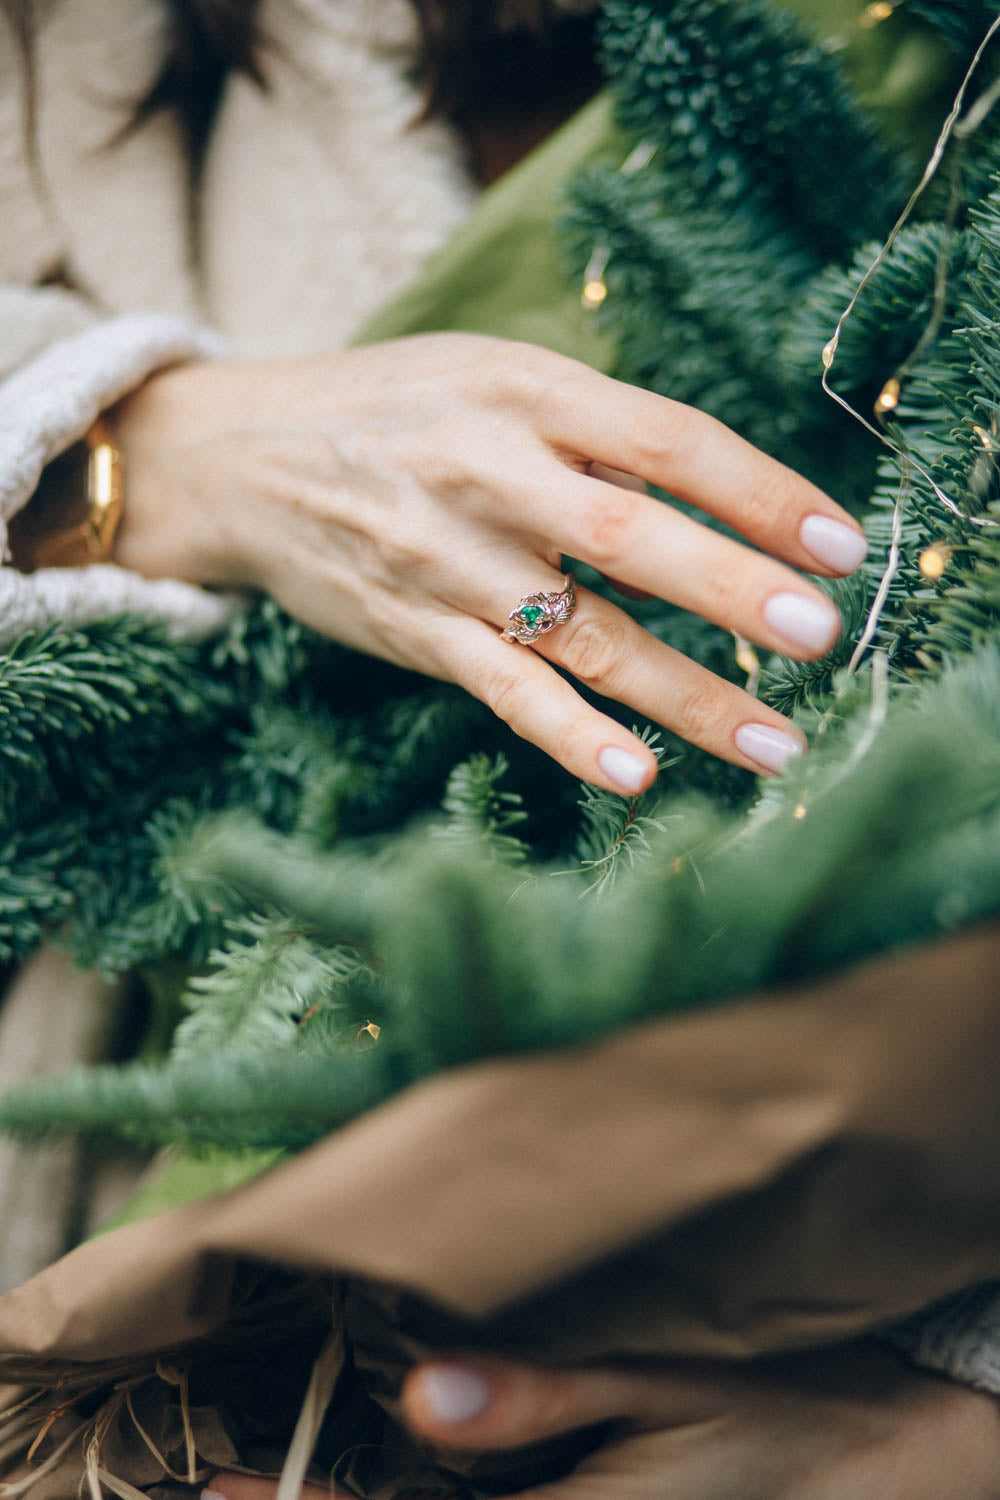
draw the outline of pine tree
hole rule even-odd
[[[194,969],[173,1054],[164,1064],[92,1070],[0,1100],[0,1123],[25,1133],[116,1130],[145,1139],[296,1148],[420,1077],[482,1057],[578,1043],[640,1020],[706,1004],[960,926],[1000,908],[1000,153],[992,114],[949,149],[938,177],[885,255],[880,248],[916,174],[853,100],[834,56],[763,0],[608,0],[602,24],[604,54],[622,121],[642,143],[623,170],[589,169],[573,183],[564,224],[571,275],[600,265],[622,377],[704,407],[865,514],[872,552],[859,578],[831,586],[845,618],[844,638],[823,662],[764,661],[760,692],[811,731],[813,752],[764,787],[664,736],[658,788],[634,801],[578,787],[463,693],[366,660],[314,636],[266,602],[248,609],[220,642],[184,647],[129,619],[27,636],[0,664],[2,861],[0,953],[13,957],[54,934],[84,961],[114,969],[182,954]],[[725,633],[655,601],[633,607],[644,626],[733,680],[743,680],[748,657]],[[997,13],[985,0],[911,1],[967,61]],[[968,98],[981,97],[997,74],[989,51]],[[876,260],[832,354],[830,335]],[[867,426],[822,392],[825,349],[828,384]]]

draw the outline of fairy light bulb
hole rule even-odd
[[[938,540],[925,549],[919,559],[918,565],[922,576],[930,581],[935,581],[941,578],[945,572],[952,558],[954,548],[946,542]]]
[[[832,366],[836,352],[838,340],[835,334],[825,346],[822,352],[822,361],[824,369],[828,371]]]
[[[807,817],[808,809],[805,803],[800,802],[795,807],[792,814],[793,819],[797,821],[802,821]]]
[[[604,275],[611,253],[609,247],[599,243],[594,247],[584,272],[581,300],[584,309],[595,310],[603,304],[608,294],[608,290]]]
[[[877,416],[883,416],[895,411],[899,404],[901,392],[901,385],[899,380],[893,377],[885,383],[875,403],[874,409]]]
[[[874,0],[866,8],[859,19],[859,25],[865,29],[871,29],[891,17],[896,7],[892,0]]]

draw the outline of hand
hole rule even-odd
[[[404,1411],[415,1434],[447,1449],[490,1450],[524,1446],[577,1428],[611,1421],[610,1436],[568,1478],[523,1492],[523,1500],[997,1500],[1000,1495],[1000,1405],[991,1397],[917,1370],[890,1349],[871,1341],[839,1351],[765,1361],[751,1367],[673,1362],[643,1367],[549,1371],[494,1362],[426,1364],[409,1375],[404,1392]],[[255,1500],[231,1491],[223,1484],[228,1500]]]
[[[626,794],[644,790],[656,776],[655,757],[635,736],[585,702],[548,663],[558,663],[581,682],[720,756],[755,770],[776,770],[805,745],[790,722],[650,635],[617,606],[581,589],[576,616],[529,647],[501,642],[498,630],[525,594],[562,589],[561,554],[590,563],[625,586],[655,594],[770,648],[806,659],[825,653],[838,634],[839,614],[822,593],[784,563],[830,576],[851,571],[863,558],[865,542],[856,523],[820,491],[701,413],[609,379],[571,360],[533,347],[472,335],[441,333],[317,357],[185,365],[154,376],[117,410],[129,494],[115,559],[145,574],[266,590],[303,622],[347,645],[465,687],[577,777]],[[594,464],[632,473],[729,522],[763,552],[749,549],[643,494],[608,482]]]

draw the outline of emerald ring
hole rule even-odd
[[[572,575],[566,574],[564,578],[564,589],[560,592],[542,592],[524,596],[508,617],[509,622],[499,638],[507,642],[529,645],[558,625],[572,619],[576,609],[576,586]]]

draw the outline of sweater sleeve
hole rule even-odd
[[[97,415],[161,367],[224,352],[216,336],[198,327],[185,279],[186,236],[176,225],[187,203],[187,161],[174,122],[159,118],[108,153],[108,144],[129,120],[131,103],[156,75],[162,53],[163,20],[158,7],[93,0],[91,5],[37,7],[30,68],[11,18],[0,4],[0,295],[0,557],[7,559],[6,523],[31,499],[45,465],[81,438]],[[176,636],[199,636],[221,628],[236,601],[178,581],[149,581],[115,566],[41,570],[27,577],[0,565],[0,650],[25,630],[60,621],[78,625],[111,613],[134,611],[163,622]],[[81,218],[92,241],[95,219],[113,226],[107,244],[109,257],[125,242],[137,271],[116,304],[98,289],[105,263],[93,257],[81,268],[73,246]],[[172,316],[160,310],[155,289],[161,281],[173,288]]]
[[[154,312],[102,318],[83,298],[59,288],[0,288],[0,387],[0,531],[6,556],[6,523],[31,498],[46,464],[81,438],[96,417],[153,372],[181,360],[213,356],[224,352],[218,337],[176,318]],[[0,568],[0,647],[8,646],[21,632],[57,621],[77,625],[124,610],[162,621],[177,638],[198,638],[222,627],[233,612],[237,599],[173,580],[148,580],[111,564],[77,569],[43,569],[27,577],[7,566]]]
[[[888,1339],[911,1357],[917,1364],[1000,1397],[1000,1283],[986,1283],[942,1300],[890,1329],[887,1334]]]

